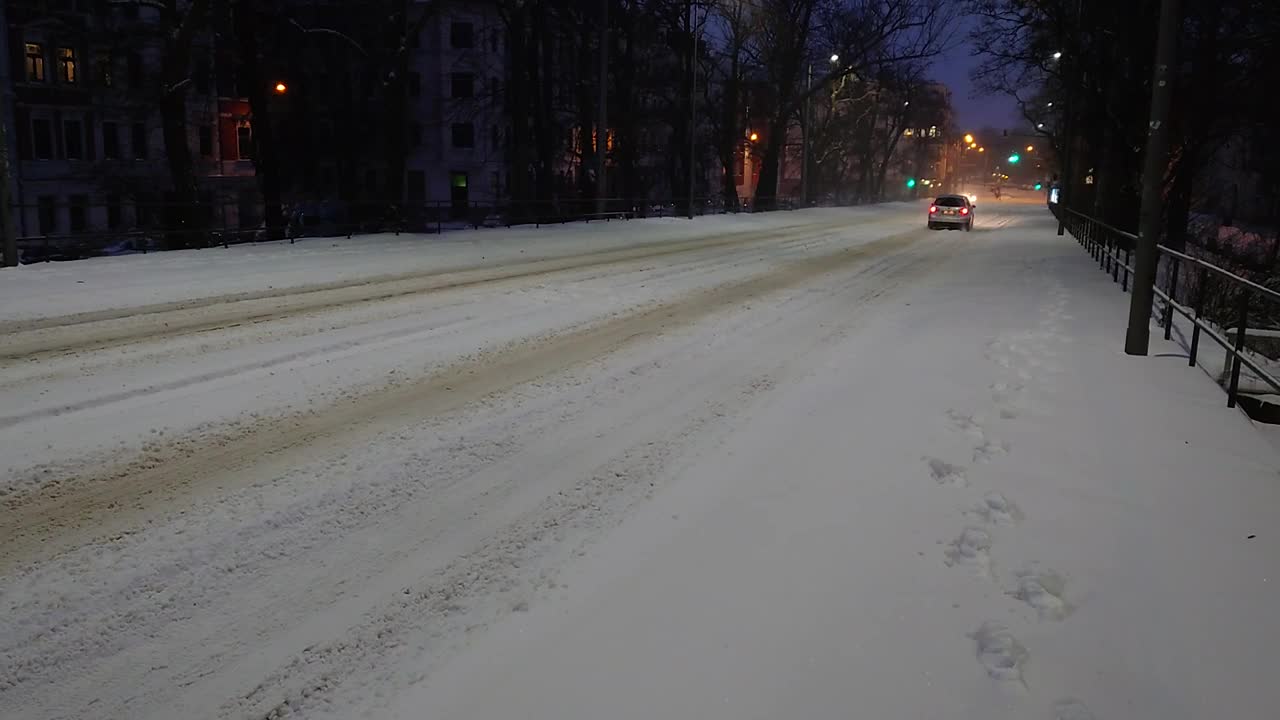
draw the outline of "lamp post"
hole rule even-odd
[[[811,126],[812,116],[811,110],[813,79],[813,64],[809,63],[808,69],[802,128],[801,204],[806,206],[810,204],[810,168],[811,164],[810,153]],[[828,60],[834,69],[840,59],[839,54],[833,53]]]

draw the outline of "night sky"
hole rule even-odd
[[[979,62],[978,58],[971,57],[971,47],[965,37],[954,47],[935,61],[931,70],[932,77],[950,87],[954,106],[957,114],[957,130],[970,131],[986,127],[1004,128],[1019,123],[1015,105],[1011,99],[1003,96],[977,96],[969,75]],[[962,22],[966,26],[960,33],[968,35],[967,19]]]

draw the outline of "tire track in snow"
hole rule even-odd
[[[263,717],[285,707],[309,717],[324,711],[335,717],[355,717],[330,703],[335,694],[359,692],[353,677],[382,682],[383,675],[410,672],[402,661],[423,648],[436,652],[484,620],[483,606],[492,604],[505,614],[529,600],[523,574],[537,574],[538,559],[566,528],[613,524],[616,504],[645,491],[645,479],[673,455],[672,443],[688,439],[769,383],[770,365],[799,354],[833,311],[841,314],[832,335],[846,332],[862,307],[939,263],[942,254],[888,252],[820,290],[787,290],[792,299],[768,298],[770,313],[737,312],[735,318],[763,318],[774,334],[761,337],[758,319],[723,327],[712,338],[672,323],[658,332],[686,334],[675,354],[664,340],[664,353],[681,384],[635,374],[640,384],[595,398],[592,405],[634,412],[638,401],[653,408],[664,429],[656,447],[646,433],[618,433],[628,446],[585,476],[570,468],[566,477],[588,479],[527,509],[498,530],[488,526],[483,541],[453,562],[419,573],[393,572],[391,591],[363,605],[319,618],[321,628],[277,638],[282,618],[302,619],[292,592],[315,602],[320,589],[280,573],[299,566],[299,556],[350,558],[350,548],[312,547],[313,537],[340,544],[360,530],[348,521],[331,530],[308,512],[299,520],[295,508],[277,508],[278,517],[261,517],[252,498],[241,500],[256,525],[270,529],[281,519],[307,526],[305,533],[265,539],[238,532],[219,538],[181,536],[215,561],[207,568],[173,548],[177,567],[154,567],[149,580],[168,602],[169,627],[151,614],[131,619],[118,617],[141,601],[131,583],[107,594],[117,575],[108,559],[135,573],[134,558],[156,561],[152,554],[117,549],[143,546],[150,530],[108,545],[104,557],[88,547],[71,555],[92,554],[88,568],[69,557],[42,564],[42,569],[64,564],[106,576],[77,583],[80,602],[49,601],[60,610],[71,607],[107,618],[63,623],[63,632],[40,638],[53,647],[30,648],[25,654],[49,660],[68,653],[62,665],[33,667],[55,686],[22,688],[12,696],[16,708],[58,707],[75,716],[90,698],[103,715],[144,717],[159,707],[188,716],[220,715],[226,717]],[[460,448],[409,472],[426,472],[430,487],[403,480],[416,495],[356,501],[335,498],[329,513],[358,513],[364,522],[378,523],[377,545],[363,547],[373,565],[403,557],[416,567],[424,563],[419,557],[458,540],[450,534],[484,525],[438,494],[452,487],[469,494],[480,493],[472,476],[476,462],[487,464],[511,446],[504,431],[477,433],[500,441],[497,449]],[[113,643],[131,634],[132,654],[84,658],[80,635],[124,621],[106,640]],[[383,507],[400,508],[415,497],[442,517],[380,517]],[[509,479],[517,493],[543,472],[527,463],[547,450],[534,448]],[[261,617],[249,601],[259,599],[253,585],[271,585],[278,614]],[[511,432],[527,433],[529,424],[557,423],[558,404],[543,418],[512,417]],[[665,409],[673,397],[703,408],[674,423]],[[164,668],[152,668],[144,662],[165,648],[182,649],[180,654],[165,653]],[[221,501],[199,519],[216,524],[227,513]],[[656,381],[662,386],[639,400],[635,389]],[[345,587],[368,588],[365,578],[351,577]],[[804,307],[821,301],[822,312],[810,312],[805,326]],[[341,570],[366,572],[366,563],[358,560]],[[198,612],[201,623],[182,622],[182,617]],[[202,599],[213,607],[193,610],[192,602]],[[742,352],[744,344],[760,346],[756,354]],[[204,614],[221,612],[226,626]],[[367,482],[352,483],[359,493],[368,491]],[[238,606],[228,609],[217,598],[228,598]],[[205,547],[210,539],[222,540],[222,547]],[[188,635],[207,631],[206,642]],[[258,635],[250,621],[272,634]],[[554,576],[539,575],[543,588]],[[696,361],[694,374],[682,367]],[[467,459],[474,449],[484,457]],[[574,467],[585,463],[572,454]]]
[[[246,423],[231,434],[178,442],[172,456],[148,457],[103,469],[95,475],[76,478],[46,494],[4,498],[0,521],[0,573],[99,538],[127,533],[161,513],[185,505],[201,493],[224,492],[253,483],[258,477],[277,475],[305,460],[311,447],[351,443],[412,420],[456,410],[480,399],[617,350],[674,327],[686,325],[719,310],[906,247],[924,235],[917,229],[814,257],[804,258],[762,275],[696,292],[674,300],[546,337],[519,341],[455,364],[423,379],[393,384],[362,395],[345,397],[327,408]]]
[[[0,367],[19,361],[77,350],[108,347],[137,340],[204,332],[290,317],[309,312],[515,279],[531,279],[576,269],[671,256],[715,248],[782,241],[847,227],[847,221],[790,225],[761,231],[726,233],[696,239],[640,244],[625,248],[490,266],[422,272],[344,282],[100,312],[60,318],[0,323]],[[866,225],[902,225],[901,218],[873,220]]]

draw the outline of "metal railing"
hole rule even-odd
[[[1262,317],[1267,315],[1266,310],[1280,311],[1280,293],[1205,260],[1163,245],[1158,245],[1158,268],[1155,295],[1163,304],[1158,313],[1165,340],[1171,340],[1175,313],[1190,321],[1192,325],[1188,362],[1191,367],[1196,366],[1202,335],[1222,346],[1229,364],[1227,387],[1228,407],[1235,407],[1240,396],[1239,385],[1242,368],[1247,368],[1276,393],[1280,393],[1280,380],[1248,355],[1246,346],[1251,314]],[[1066,208],[1051,206],[1055,215],[1067,229],[1124,291],[1129,289],[1130,278],[1134,272],[1134,258],[1137,236],[1091,217]],[[1217,314],[1219,322],[1206,316],[1206,303],[1213,294],[1215,283],[1224,297],[1231,298]],[[1235,326],[1220,328],[1224,316],[1233,314]],[[1233,313],[1228,307],[1234,303]]]
[[[687,199],[665,200],[626,198],[569,198],[519,204],[512,203],[433,201],[413,203],[368,203],[357,205],[324,202],[300,203],[284,207],[282,226],[273,232],[264,225],[261,206],[247,207],[237,199],[182,205],[160,202],[75,205],[79,227],[73,231],[61,230],[72,223],[68,202],[53,206],[34,204],[12,205],[15,214],[26,214],[30,224],[36,224],[44,213],[59,231],[18,236],[17,243],[24,263],[70,260],[106,255],[142,253],[174,249],[207,248],[273,240],[288,240],[291,244],[305,237],[335,237],[374,233],[410,233],[439,234],[451,229],[554,224],[659,217],[699,216],[764,210],[746,201],[727,208],[720,197],[696,198],[691,213]],[[778,198],[768,210],[791,210],[798,207],[792,198]],[[164,221],[177,215],[188,219],[182,225]]]

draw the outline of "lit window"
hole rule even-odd
[[[45,82],[45,63],[44,50],[42,45],[35,43],[25,43],[26,76],[29,82]]]
[[[58,53],[58,68],[61,81],[68,84],[74,84],[78,82],[78,72],[76,54],[74,48],[64,47],[60,47]]]

